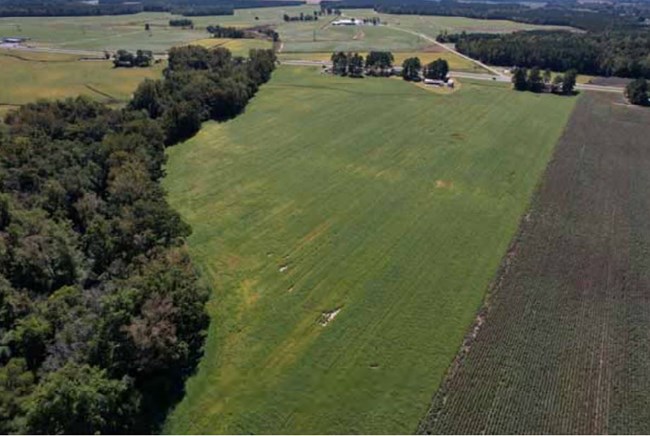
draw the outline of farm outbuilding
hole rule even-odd
[[[350,19],[342,19],[336,20],[331,23],[334,26],[350,26],[361,25],[363,24],[363,20],[352,18]]]
[[[430,79],[426,78],[425,80],[424,78],[424,84],[429,85],[441,86],[445,86],[446,84],[446,82],[442,80]]]
[[[29,38],[23,37],[2,37],[2,43],[9,44],[19,44],[29,40]]]

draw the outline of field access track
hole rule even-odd
[[[650,112],[622,104],[620,95],[588,94],[581,97],[528,213],[522,221],[518,238],[510,250],[495,288],[488,297],[486,315],[476,337],[459,357],[421,426],[420,432],[440,433],[559,434],[617,433],[630,434],[650,432],[650,372],[646,369],[650,356],[650,154]]]

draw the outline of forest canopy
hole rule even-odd
[[[467,34],[439,35],[438,40],[442,42],[454,42],[461,53],[493,65],[547,68],[556,71],[575,69],[578,73],[594,75],[628,77],[650,77],[650,30],[640,31],[622,31],[578,33],[562,31],[540,31],[518,32],[500,35],[490,34]]]
[[[172,49],[164,79],[142,83],[128,107],[118,111],[84,97],[59,101],[38,101],[9,113],[0,132],[0,433],[147,433],[155,431],[171,405],[179,398],[185,378],[192,372],[200,355],[208,320],[205,307],[209,292],[201,285],[183,244],[191,230],[167,203],[160,183],[165,159],[164,148],[193,135],[205,119],[223,120],[238,115],[261,84],[269,79],[276,58],[271,50],[252,50],[248,59],[236,58],[223,48],[212,50],[191,46]]]

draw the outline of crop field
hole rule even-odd
[[[0,50],[0,104],[5,107],[24,104],[40,98],[61,98],[87,95],[99,101],[111,103],[126,102],[139,83],[145,78],[156,78],[160,76],[164,64],[158,64],[150,68],[114,69],[111,61],[80,61],[78,56],[65,54],[27,52],[8,50]]]
[[[650,430],[650,374],[647,367],[650,356],[650,266],[647,261],[650,250],[650,184],[649,161],[650,112],[622,104],[622,96],[601,94],[585,94],[579,102],[533,202],[530,212],[523,221],[517,242],[509,252],[509,261],[490,296],[482,324],[468,351],[454,368],[433,402],[431,410],[420,428],[421,432],[472,434],[647,434]]]
[[[322,75],[314,68],[280,67],[247,108],[246,113],[226,123],[207,123],[195,138],[170,149],[165,185],[170,203],[194,229],[189,241],[190,252],[214,294],[208,308],[212,318],[206,350],[197,374],[188,381],[186,396],[169,418],[164,431],[175,433],[407,433],[415,431],[481,302],[575,103],[574,98],[514,92],[498,83],[464,81],[459,91],[442,96],[397,79],[353,79]]]

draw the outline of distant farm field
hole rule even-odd
[[[371,50],[415,51],[429,47],[431,43],[417,35],[399,30],[404,29],[434,37],[442,30],[453,32],[499,32],[552,27],[530,25],[500,20],[482,20],[453,17],[430,17],[379,14],[380,18],[390,25],[384,26],[334,27],[327,24],[336,17],[325,16],[314,22],[283,22],[283,15],[311,14],[319,8],[317,4],[291,7],[280,7],[236,10],[233,16],[213,16],[191,17],[195,25],[194,29],[169,27],[169,19],[179,17],[168,13],[150,12],[130,15],[79,17],[32,17],[0,18],[0,35],[20,36],[30,38],[30,44],[57,48],[91,50],[95,51],[125,49],[131,50],[146,49],[162,52],[176,45],[181,45],[207,38],[206,26],[216,24],[239,27],[270,25],[278,31],[284,44],[284,51],[311,52],[342,50],[366,51]],[[344,14],[361,18],[374,16],[375,12],[370,9],[346,10]],[[145,30],[145,24],[150,24],[150,31]]]
[[[437,434],[645,434],[650,433],[650,374],[647,369],[650,358],[650,223],[650,182],[649,161],[650,111],[624,105],[621,96],[598,93],[581,97],[521,229],[518,241],[511,251],[509,265],[488,301],[487,310],[483,323],[467,354],[437,396],[420,431]]]
[[[20,105],[34,101],[40,98],[52,99],[87,95],[96,100],[111,103],[128,101],[133,91],[144,78],[158,78],[162,72],[163,64],[158,64],[149,68],[114,68],[111,61],[80,61],[78,55],[27,52],[11,50],[0,50],[0,105]]]
[[[280,67],[239,118],[222,124],[208,123],[194,139],[170,149],[165,184],[171,203],[194,229],[188,247],[214,294],[209,306],[212,321],[205,353],[198,374],[189,380],[186,396],[169,418],[165,431],[173,433],[407,433],[415,431],[480,304],[575,103],[575,99],[510,91],[507,86],[489,82],[464,82],[458,92],[442,96],[397,79],[351,79],[323,75],[313,68]]]

